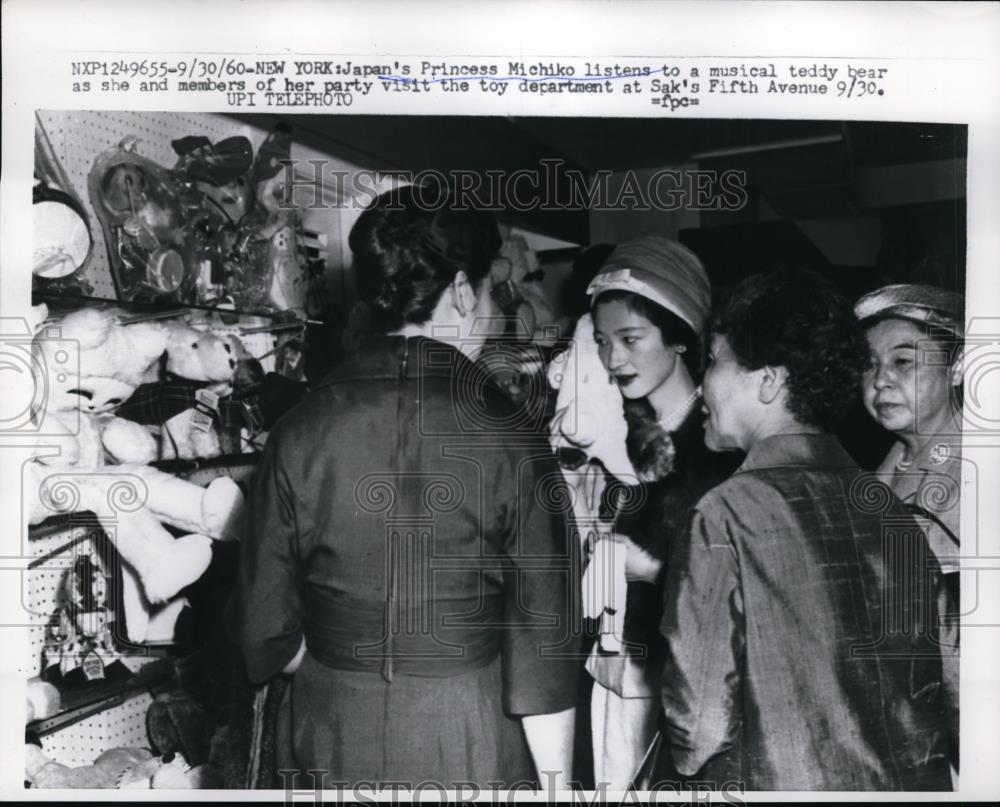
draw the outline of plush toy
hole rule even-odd
[[[205,489],[143,465],[155,456],[155,443],[145,427],[114,417],[113,410],[130,388],[128,383],[148,375],[152,368],[140,366],[151,357],[154,365],[160,356],[154,348],[167,345],[167,328],[140,328],[148,323],[111,327],[113,313],[104,311],[99,316],[71,314],[49,327],[33,342],[39,365],[46,370],[47,398],[34,417],[39,430],[34,462],[28,463],[26,491],[30,524],[37,523],[54,514],[85,510],[93,511],[124,561],[126,595],[141,588],[144,604],[127,615],[130,639],[142,642],[148,626],[148,607],[167,601],[201,576],[211,561],[211,542],[237,533],[244,499],[233,480],[221,477]],[[77,345],[77,360],[67,362],[59,353]],[[131,354],[126,348],[132,329],[137,329],[137,346]],[[72,335],[72,341],[52,338],[53,327]],[[163,522],[190,533],[175,539]],[[108,351],[122,357],[118,367],[108,360]]]
[[[58,689],[52,684],[35,677],[28,680],[26,690],[26,723],[45,718],[57,713],[61,707],[61,696]]]
[[[589,459],[600,461],[608,472],[628,484],[635,484],[635,470],[626,450],[628,428],[624,412],[622,395],[617,385],[609,382],[608,374],[599,357],[597,344],[594,340],[591,316],[587,313],[578,322],[571,347],[554,358],[547,371],[550,386],[557,391],[556,410],[550,426],[550,443],[555,452],[565,448],[579,450]]]
[[[154,757],[149,750],[138,748],[117,748],[104,752],[90,765],[71,767],[53,761],[36,745],[26,744],[25,780],[34,789],[111,789],[130,770],[149,762]]]
[[[35,789],[212,789],[221,787],[221,777],[208,764],[192,768],[180,754],[158,757],[146,748],[116,748],[104,752],[90,765],[71,767],[53,761],[37,745],[27,744],[25,754],[25,782]]]
[[[81,370],[91,377],[111,378],[134,387],[148,380],[158,361],[168,347],[169,331],[162,321],[137,322],[126,325],[119,324],[124,312],[111,308],[88,307],[67,313],[47,328],[57,334],[59,341],[67,343],[78,354],[76,367],[68,367],[70,379]]]
[[[230,384],[235,371],[240,349],[234,343],[236,337],[224,338],[209,331],[201,331],[178,320],[169,320],[164,323],[168,333],[165,369],[169,374],[194,381],[214,382],[213,390],[222,396],[232,390]]]
[[[261,274],[270,279],[267,301],[280,311],[305,310],[308,287],[307,274],[299,258],[297,250],[298,222],[294,211],[286,203],[286,172],[281,161],[291,159],[291,128],[280,122],[267,136],[258,149],[251,176],[255,184],[255,207],[245,224],[253,233],[249,256]]]
[[[615,653],[620,649],[624,625],[626,591],[623,546],[615,540],[607,524],[600,519],[600,502],[609,482],[604,470],[624,485],[634,485],[639,481],[626,447],[628,430],[621,392],[615,384],[609,383],[608,374],[599,357],[590,314],[585,314],[577,323],[571,348],[555,358],[548,367],[549,384],[557,391],[556,412],[550,424],[550,443],[554,451],[578,454],[582,459],[570,467],[561,462],[563,477],[573,491],[572,510],[585,557],[589,559],[581,584],[584,613],[588,618],[600,619],[600,648]]]
[[[236,337],[221,337],[209,331],[201,331],[174,319],[166,323],[169,332],[164,369],[168,374],[192,381],[206,383],[205,389],[207,393],[197,407],[185,410],[170,418],[163,426],[161,445],[161,457],[165,459],[175,458],[188,459],[213,457],[221,455],[221,445],[211,402],[231,393],[239,359],[247,353]]]
[[[222,786],[221,776],[208,764],[191,767],[181,754],[171,754],[154,758],[129,769],[119,778],[116,787],[120,789],[165,789],[169,790],[188,789],[216,789]]]

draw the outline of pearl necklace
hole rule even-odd
[[[700,398],[701,390],[697,386],[692,393],[676,408],[667,416],[660,420],[661,427],[667,432],[672,432],[683,423],[695,403]]]

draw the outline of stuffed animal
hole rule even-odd
[[[548,367],[549,384],[557,391],[556,411],[550,426],[550,444],[557,453],[568,448],[584,458],[572,467],[563,466],[562,473],[567,484],[573,491],[572,510],[584,554],[589,560],[581,582],[584,613],[588,618],[600,619],[600,647],[605,651],[616,652],[620,649],[624,623],[626,590],[623,547],[600,519],[600,502],[609,483],[605,470],[621,484],[634,485],[639,481],[627,450],[628,425],[619,388],[609,381],[608,374],[599,357],[590,314],[585,314],[577,323],[571,348],[555,358]]]
[[[208,764],[192,768],[180,754],[156,757],[146,748],[116,748],[104,752],[90,765],[71,767],[53,761],[37,745],[27,744],[25,754],[25,782],[33,789],[211,789],[221,787],[221,777]]]
[[[258,149],[253,165],[252,178],[255,184],[255,208],[246,225],[254,230],[251,258],[263,276],[270,278],[267,301],[280,311],[305,310],[308,288],[307,273],[299,258],[297,248],[297,219],[294,211],[286,202],[286,179],[288,175],[281,161],[291,159],[291,128],[280,122],[267,136]]]
[[[129,379],[137,381],[152,369],[141,364],[151,357],[154,364],[159,355],[154,348],[167,345],[167,328],[140,328],[140,324],[110,327],[111,312],[82,316],[77,311],[54,324],[63,334],[72,333],[74,341],[52,339],[51,328],[33,342],[39,365],[46,370],[48,396],[34,416],[38,431],[34,462],[28,463],[25,491],[30,524],[56,514],[84,510],[93,511],[124,561],[126,595],[141,588],[144,603],[127,614],[130,640],[143,641],[148,623],[148,607],[171,600],[181,589],[198,579],[211,561],[211,542],[238,532],[244,497],[235,482],[222,476],[205,489],[143,465],[155,456],[155,443],[144,426],[113,417],[114,406],[129,394]],[[57,352],[75,344],[79,351],[76,361],[60,361]],[[126,348],[132,329],[138,329],[136,350],[130,353]],[[163,522],[190,533],[175,539]],[[105,354],[110,351],[121,356],[120,366],[113,366]]]
[[[171,375],[197,382],[208,382],[204,388],[209,394],[204,400],[209,401],[231,394],[240,356],[247,353],[236,337],[223,338],[209,331],[201,331],[177,320],[166,322],[169,334],[164,369]],[[205,403],[196,408],[187,409],[170,418],[163,426],[160,456],[165,459],[175,458],[188,459],[213,457],[221,455],[221,445],[211,404]]]
[[[45,789],[111,789],[130,770],[147,763],[154,757],[149,750],[140,748],[117,748],[104,752],[90,765],[71,767],[53,761],[36,745],[26,744],[25,780],[32,788]]]
[[[557,391],[556,410],[550,426],[550,443],[556,452],[563,448],[580,449],[588,459],[599,460],[609,472],[627,484],[634,484],[636,480],[635,470],[626,450],[628,429],[623,406],[623,397],[617,385],[609,382],[608,374],[599,357],[590,314],[585,314],[578,322],[571,347],[554,358],[547,371],[550,386]]]
[[[42,681],[39,677],[28,679],[26,690],[26,723],[45,718],[57,713],[61,707],[61,696],[58,689],[50,683]]]
[[[124,312],[111,308],[88,307],[67,313],[48,327],[79,353],[79,367],[87,376],[112,378],[135,387],[147,380],[159,359],[167,349],[169,334],[166,326],[161,321],[150,321],[121,325],[119,321]],[[69,376],[71,380],[74,374],[71,370]]]
[[[231,390],[230,382],[235,372],[240,349],[234,343],[236,338],[223,338],[209,331],[201,331],[179,320],[169,320],[164,323],[168,333],[165,369],[169,374],[194,381],[214,382],[213,390],[222,396]]]

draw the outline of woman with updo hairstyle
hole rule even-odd
[[[242,644],[249,676],[255,683],[291,674],[277,756],[279,768],[300,771],[295,787],[324,785],[304,782],[310,769],[328,772],[325,784],[391,783],[402,788],[429,782],[451,789],[465,783],[508,788],[536,781],[561,786],[569,778],[578,667],[569,616],[577,612],[574,563],[560,506],[538,494],[556,469],[546,447],[506,429],[510,412],[474,363],[486,340],[501,323],[487,277],[500,240],[490,215],[446,204],[427,208],[420,188],[406,187],[383,194],[359,217],[349,237],[361,296],[369,305],[376,332],[274,427],[255,480],[241,562]]]

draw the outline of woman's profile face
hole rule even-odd
[[[708,363],[702,384],[703,402],[703,411],[706,415],[705,426],[705,443],[710,450],[719,451],[738,449],[746,450],[750,448],[757,418],[756,396],[757,390],[753,377],[738,362],[726,338],[718,334],[712,334]]]
[[[897,434],[933,433],[946,424],[950,411],[952,370],[946,362],[928,361],[931,356],[939,356],[940,352],[917,324],[904,319],[886,319],[869,328],[866,333],[871,352],[871,366],[862,377],[864,406],[874,419],[886,429]]]
[[[600,360],[626,399],[644,398],[660,387],[674,372],[680,360],[676,348],[664,344],[660,329],[648,319],[632,310],[621,299],[597,303],[593,312],[594,334]]]

